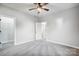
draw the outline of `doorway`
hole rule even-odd
[[[46,40],[46,24],[48,23],[44,22],[36,22],[36,40]]]

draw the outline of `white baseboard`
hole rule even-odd
[[[61,44],[59,45],[69,46],[70,47],[79,49],[79,47],[77,46],[72,45],[61,42],[52,41],[50,40],[46,40],[52,43]]]

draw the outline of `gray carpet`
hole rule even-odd
[[[0,51],[0,56],[75,56],[76,54],[76,50],[70,47],[65,46],[57,44],[52,43],[44,40],[36,40],[34,41],[33,41],[19,45],[7,48],[4,49]]]

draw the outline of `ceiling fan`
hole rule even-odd
[[[50,10],[45,6],[49,4],[47,3],[34,3],[35,7],[30,9],[29,10],[29,11],[36,10],[37,10],[38,14],[41,12],[43,11],[41,10],[48,11]]]

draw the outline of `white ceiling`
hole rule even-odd
[[[42,17],[48,15],[62,11],[68,9],[79,5],[78,3],[50,3],[46,6],[50,9],[47,13],[47,11],[44,11],[39,14],[38,15],[36,11],[31,11],[27,10],[34,7],[33,3],[3,3],[2,5],[6,6],[7,7],[20,11],[26,13],[30,14],[30,15]]]

